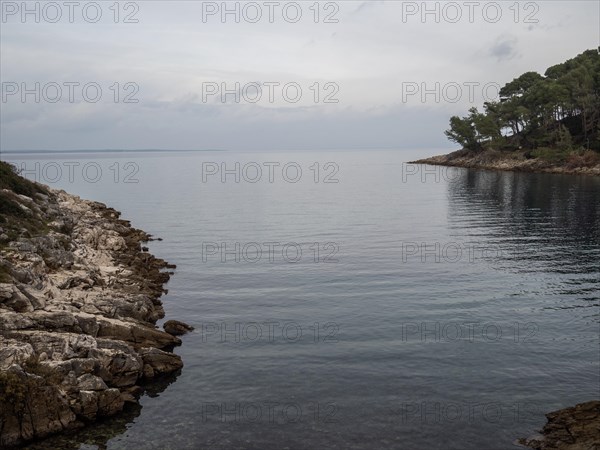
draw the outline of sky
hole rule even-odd
[[[158,149],[293,150],[396,148],[455,148],[443,135],[451,115],[465,115],[469,108],[497,98],[498,88],[528,70],[544,72],[546,68],[600,45],[600,1],[403,2],[397,1],[286,2],[114,1],[30,2],[0,1],[0,80],[3,86],[0,107],[0,150]]]

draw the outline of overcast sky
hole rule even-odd
[[[29,2],[32,13],[22,16],[21,2],[2,1],[0,75],[2,83],[0,145],[2,150],[138,148],[256,150],[374,148],[453,148],[443,135],[451,115],[460,114],[496,96],[497,88],[527,70],[543,70],[600,44],[600,1],[553,1],[525,2],[427,2],[429,14],[423,16],[423,2],[378,1],[308,2],[230,2],[227,7],[235,12],[222,16],[222,2],[124,1],[115,9],[112,1],[84,2],[71,7],[63,2]],[[23,97],[23,88],[32,91]]]

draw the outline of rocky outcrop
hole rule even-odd
[[[474,153],[465,150],[461,150],[447,154],[435,156],[411,162],[413,164],[425,164],[491,170],[538,173],[570,174],[600,176],[600,165],[597,154],[593,158],[581,157],[573,157],[572,161],[560,162],[554,162],[537,158],[528,157],[522,152],[503,152],[491,150]]]
[[[600,450],[600,401],[591,401],[546,414],[547,422],[542,431],[542,437],[519,440],[522,445],[538,450]]]
[[[187,324],[180,321],[174,320],[169,320],[164,323],[163,327],[166,332],[174,336],[182,335],[194,330],[194,328]]]
[[[136,402],[143,382],[158,376],[173,373],[182,368],[182,360],[171,350],[182,341],[175,334],[159,330],[154,324],[165,315],[159,297],[164,293],[163,286],[169,279],[168,263],[142,250],[141,244],[150,239],[149,235],[130,226],[129,222],[120,219],[118,212],[100,203],[83,200],[66,192],[36,187],[30,196],[15,193],[8,189],[0,189],[0,333],[0,448],[19,445],[29,440],[83,425],[87,422],[122,411],[125,402]],[[189,326],[175,322],[167,327],[171,331],[187,330]],[[2,217],[3,210],[13,214]]]

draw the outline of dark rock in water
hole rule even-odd
[[[163,326],[165,332],[173,336],[177,336],[185,334],[190,331],[194,330],[195,328],[183,322],[175,320],[168,320]]]
[[[542,437],[526,439],[520,439],[518,443],[537,450],[600,450],[600,401],[591,401],[546,414],[547,422],[542,431]]]
[[[177,355],[154,348],[145,348],[140,351],[144,363],[143,374],[145,378],[153,378],[157,376],[171,373],[182,368],[183,366],[181,360]]]

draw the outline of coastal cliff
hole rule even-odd
[[[126,402],[137,402],[145,380],[180,370],[184,363],[171,349],[182,342],[176,335],[192,328],[172,320],[166,327],[172,334],[157,329],[155,323],[165,315],[160,299],[170,275],[165,269],[174,267],[148,253],[141,245],[152,237],[119,218],[120,213],[100,203],[90,201],[28,181],[17,175],[7,163],[0,163],[0,447],[16,446],[36,438],[79,427],[100,417],[112,415],[122,410]]]

